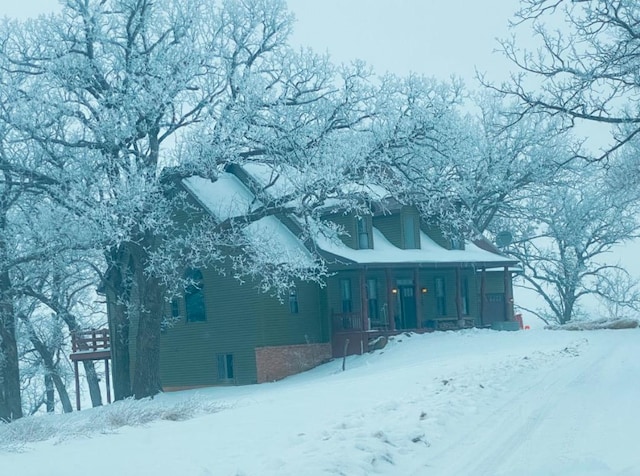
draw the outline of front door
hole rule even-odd
[[[399,312],[399,329],[413,329],[417,328],[416,304],[414,290],[414,285],[409,286],[399,286],[397,295],[398,297],[397,308]]]

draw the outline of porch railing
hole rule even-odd
[[[364,330],[362,316],[360,312],[351,312],[347,313],[333,313],[333,327],[335,331],[359,331]]]

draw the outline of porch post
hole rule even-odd
[[[458,322],[462,320],[462,302],[461,283],[461,279],[460,266],[458,265],[455,269],[455,273],[456,295],[456,310]]]
[[[511,283],[510,274],[508,266],[504,266],[504,295],[505,317],[505,321],[509,321],[513,320],[512,306]]]
[[[486,291],[486,268],[484,265],[482,268],[481,275],[480,298],[480,324],[483,325],[485,324],[485,305],[486,295],[485,297]]]
[[[361,310],[362,330],[366,332],[369,330],[369,322],[368,301],[368,297],[366,281],[365,270],[363,267],[360,272],[360,283],[361,305]]]
[[[385,271],[386,271],[386,280],[387,308],[389,331],[396,331],[395,322],[395,297],[392,291],[393,285],[391,271],[388,267]]]
[[[414,295],[416,311],[416,328],[418,329],[422,328],[422,318],[421,299],[419,283],[419,269],[417,266],[414,270]]]

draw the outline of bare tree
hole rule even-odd
[[[514,39],[501,42],[503,49],[508,58],[520,68],[520,72],[512,76],[511,81],[493,88],[519,99],[523,107],[520,113],[543,112],[562,117],[567,127],[583,121],[598,123],[610,128],[613,140],[595,157],[601,160],[630,142],[637,139],[640,132],[640,112],[637,106],[637,97],[640,90],[640,80],[637,73],[640,63],[637,52],[640,42],[640,4],[633,0],[523,0],[515,21],[517,25],[530,24],[541,45],[537,52],[520,49]]]
[[[515,242],[505,250],[520,261],[524,268],[524,287],[535,291],[544,300],[545,306],[539,309],[526,309],[547,322],[564,324],[580,314],[580,304],[585,296],[592,295],[613,303],[628,306],[637,305],[635,294],[621,295],[614,283],[619,283],[621,276],[626,274],[620,265],[607,263],[607,254],[617,245],[637,237],[639,228],[636,201],[622,191],[608,189],[604,175],[599,168],[586,171],[574,172],[562,187],[547,188],[531,203],[529,212],[515,221],[513,227],[517,232]]]

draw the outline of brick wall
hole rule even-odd
[[[299,373],[310,369],[331,359],[331,345],[328,343],[310,344],[283,346],[260,347],[255,349],[257,370],[257,382],[260,383],[282,379],[287,376]]]

